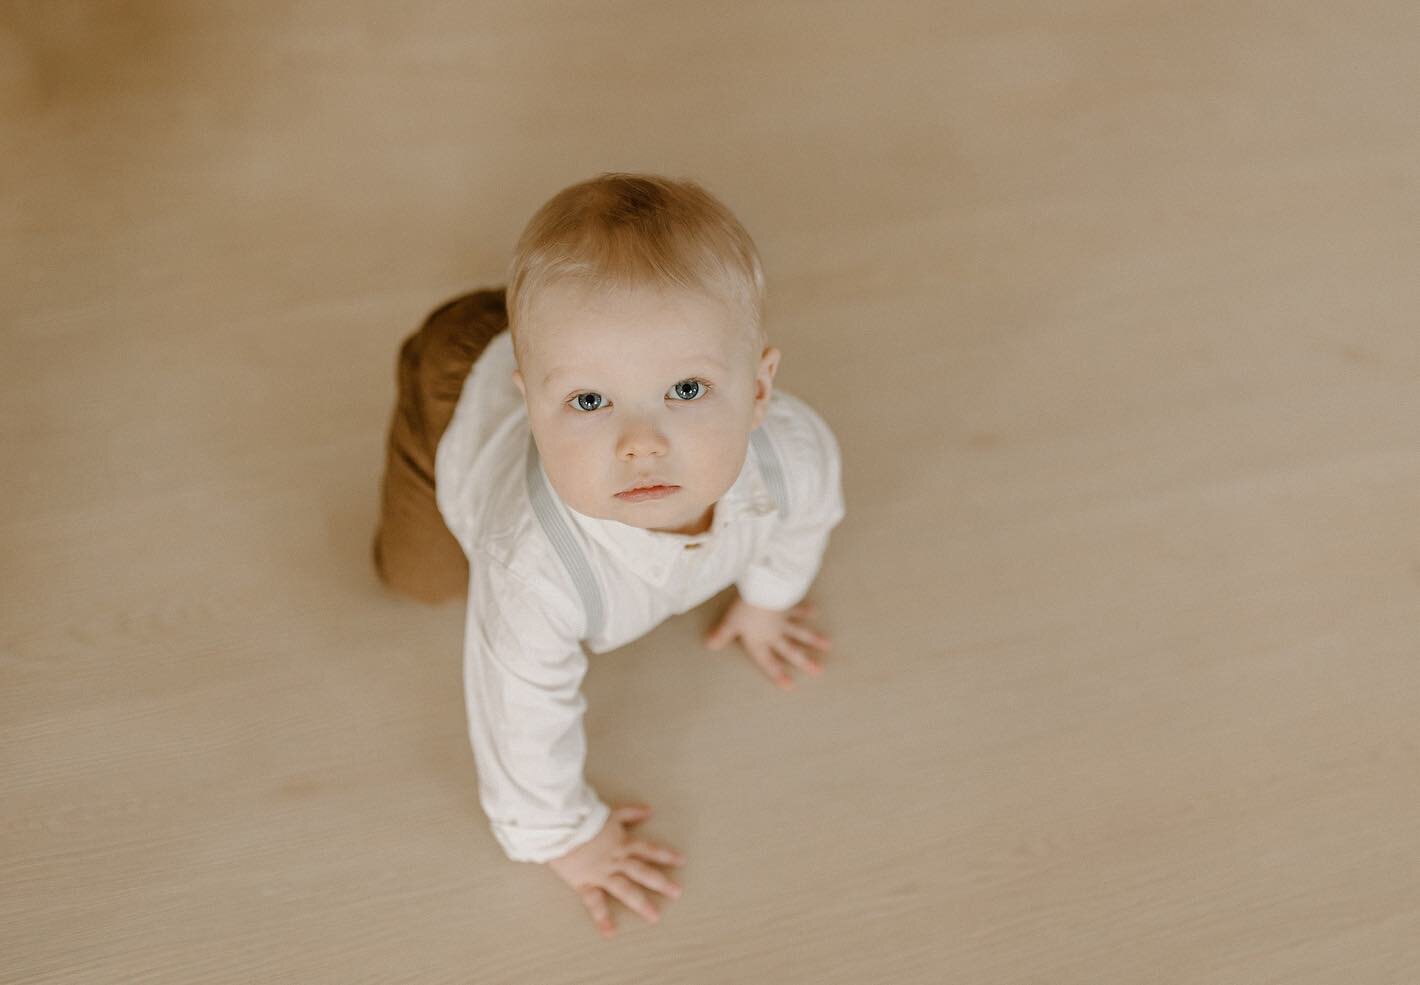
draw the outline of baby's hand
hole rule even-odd
[[[646,860],[669,865],[682,865],[685,860],[679,852],[630,835],[627,828],[646,819],[652,811],[648,805],[615,806],[608,821],[594,838],[546,864],[579,895],[603,937],[609,938],[616,933],[607,895],[614,896],[651,923],[658,922],[659,916],[642,887],[648,887],[674,899],[680,897],[682,888]]]
[[[831,648],[831,640],[826,636],[794,620],[816,614],[817,608],[812,602],[805,601],[786,611],[769,610],[754,606],[737,597],[720,622],[705,638],[705,645],[714,651],[738,637],[742,646],[771,680],[787,691],[794,684],[785,664],[791,664],[816,676],[822,673],[823,666],[799,644],[805,644],[826,651]]]

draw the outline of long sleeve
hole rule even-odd
[[[800,400],[785,398],[786,410],[792,414],[773,433],[783,464],[790,502],[789,517],[774,529],[755,559],[737,579],[737,590],[746,603],[768,609],[784,611],[804,599],[820,568],[832,531],[846,515],[841,476],[841,454],[835,437],[821,417]]]
[[[586,747],[583,723],[585,700],[580,688],[588,663],[578,638],[579,613],[548,587],[529,585],[485,552],[478,552],[470,565],[469,600],[465,627],[464,677],[469,733],[478,775],[479,798],[497,841],[513,861],[546,862],[595,837],[611,813],[583,778]]]

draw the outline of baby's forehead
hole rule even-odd
[[[750,336],[733,309],[717,301],[692,295],[642,292],[609,296],[589,296],[564,292],[539,299],[535,313],[521,333],[529,352],[535,352],[539,361],[566,359],[597,361],[608,358],[655,362],[696,356],[716,358],[727,364],[739,355]]]
[[[535,328],[536,345],[541,352],[596,353],[633,350],[647,356],[662,354],[671,355],[691,349],[726,354],[736,351],[743,343],[743,333],[733,324],[707,324],[700,321],[608,319],[595,321],[583,320]]]

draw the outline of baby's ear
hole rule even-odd
[[[767,402],[771,394],[773,382],[781,359],[781,352],[776,347],[768,346],[764,351],[761,357],[756,379],[756,400],[761,400]]]
[[[767,373],[768,379],[772,382],[781,361],[782,352],[773,346],[766,346],[761,358],[761,372]]]
[[[777,348],[770,346],[765,349],[760,361],[755,382],[755,396],[753,422],[753,427],[758,427],[766,416],[770,399],[772,395],[773,381],[779,365],[781,354]]]

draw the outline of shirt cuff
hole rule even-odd
[[[533,828],[509,824],[491,823],[492,832],[508,857],[513,861],[543,863],[560,857],[594,838],[609,820],[611,812],[606,804],[598,800],[596,804],[582,820],[573,827]]]
[[[740,598],[751,605],[773,611],[786,611],[805,597],[812,579],[806,584],[802,578],[783,577],[766,568],[756,567],[744,573],[736,585]]]
[[[820,569],[832,530],[832,524],[822,528],[815,534],[802,538],[790,548],[785,543],[771,544],[769,553],[748,567],[736,582],[740,597],[749,604],[769,610],[784,611],[801,601],[807,594]]]

